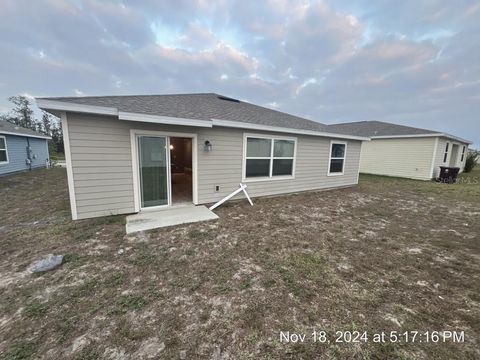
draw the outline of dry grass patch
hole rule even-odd
[[[480,217],[478,184],[466,183],[451,185],[367,176],[362,177],[359,186],[348,189],[257,199],[253,208],[243,202],[231,203],[218,209],[220,220],[161,229],[127,236],[124,232],[124,216],[70,222],[65,173],[60,168],[0,178],[1,203],[0,262],[0,357],[8,359],[47,358],[86,359],[189,358],[273,358],[403,359],[418,358],[462,359],[479,357],[480,279]],[[323,329],[333,336],[336,330],[357,330],[373,332],[395,330],[464,330],[466,343],[414,344],[291,344],[279,343],[279,331],[310,332]],[[66,254],[65,263],[55,271],[39,275],[28,274],[25,270],[32,261],[49,253]]]

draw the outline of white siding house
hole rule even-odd
[[[383,139],[373,140],[364,146],[362,150],[360,164],[360,171],[364,173],[411,178],[416,179],[431,179],[431,166],[435,142],[435,138],[408,138],[406,139]],[[381,161],[378,160],[381,155]]]
[[[331,125],[329,130],[333,131],[370,137],[371,141],[363,143],[361,151],[360,172],[364,173],[409,178],[421,180],[430,180],[439,176],[440,166],[459,167],[463,171],[470,142],[452,135],[428,130],[375,121],[364,121],[351,123]]]

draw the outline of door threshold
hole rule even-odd
[[[140,209],[139,213],[152,212],[154,212],[168,210],[177,208],[182,207],[196,206],[195,204],[191,203],[178,203],[176,204],[168,205],[159,207],[155,207],[145,208]]]

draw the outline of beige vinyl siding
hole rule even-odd
[[[191,133],[197,134],[198,200],[199,204],[216,202],[236,189],[242,180],[243,140],[244,132],[258,134],[275,135],[275,133],[217,127],[211,128],[201,128],[123,121],[113,117],[85,114],[67,113],[68,124],[76,205],[79,219],[105,215],[131,213],[135,212],[130,135],[130,129]],[[361,145],[360,141],[348,140],[344,175],[336,176],[327,176],[331,138],[291,135],[297,138],[297,148],[295,174],[295,179],[248,182],[248,192],[253,197],[353,185],[358,182],[358,168]],[[203,150],[203,144],[207,139],[213,144],[213,149],[210,153]],[[220,191],[214,192],[218,184]],[[283,136],[288,134],[277,134]]]
[[[78,219],[107,215],[129,213],[134,212],[133,185],[129,129],[125,124],[119,124],[114,122],[108,117],[68,113],[67,115],[74,186]]]
[[[443,138],[438,138],[437,148],[435,158],[433,172],[434,177],[438,177],[440,172],[440,166],[448,166],[448,165],[450,158],[450,145],[449,148],[449,153],[447,157],[447,161],[443,162],[445,150],[447,139]]]
[[[459,155],[458,163],[460,168],[460,172],[463,172],[465,167],[466,158],[468,154],[468,148],[469,144],[463,143],[458,143],[460,144]],[[465,152],[464,156],[463,161],[461,161],[461,157],[462,151],[463,146],[465,146]]]
[[[247,191],[252,197],[328,188],[352,185],[357,183],[359,157],[361,145],[361,141],[348,141],[344,176],[327,176],[330,145],[331,138],[290,135],[297,138],[297,149],[294,179],[275,179],[260,181],[247,180]],[[236,189],[242,181],[243,139],[244,133],[273,135],[272,133],[238,129],[216,128],[199,130],[199,144],[203,144],[206,139],[213,143],[213,151],[209,152],[199,151],[198,177],[199,189],[199,203],[205,203],[216,202]],[[214,191],[216,185],[220,186],[220,192]],[[276,134],[280,136],[290,136],[286,134]]]
[[[364,142],[361,150],[360,167],[360,171],[364,173],[402,177],[424,180],[428,180],[432,178],[431,173],[431,167],[435,141],[435,137],[426,137],[424,138],[409,138],[373,139],[368,142]]]
[[[458,154],[457,165],[460,168],[461,173],[464,169],[465,164],[466,156],[468,152],[468,144],[455,141],[445,138],[439,137],[438,140],[437,149],[434,163],[434,167],[433,174],[434,172],[434,177],[438,177],[440,170],[440,166],[449,166],[451,158],[452,152],[451,152],[453,143],[459,146]],[[447,141],[450,143],[446,162],[443,161]],[[466,147],[464,159],[461,163],[461,155],[463,146],[467,146]]]

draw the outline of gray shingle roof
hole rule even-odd
[[[343,134],[372,137],[370,136],[387,136],[410,135],[435,134],[441,133],[441,132],[395,124],[378,121],[360,121],[358,122],[342,123],[330,125],[327,126],[329,132],[337,132]]]
[[[0,134],[6,134],[4,133],[12,134],[20,136],[33,137],[40,137],[48,139],[49,137],[43,134],[30,129],[25,128],[17,126],[9,122],[5,121],[0,121]]]
[[[57,101],[85,105],[115,108],[119,111],[125,112],[203,120],[217,119],[250,123],[264,125],[323,132],[327,129],[326,125],[310,120],[249,103],[233,99],[213,93],[202,93],[198,94],[149,95],[123,96],[106,96],[38,98],[44,100]]]

